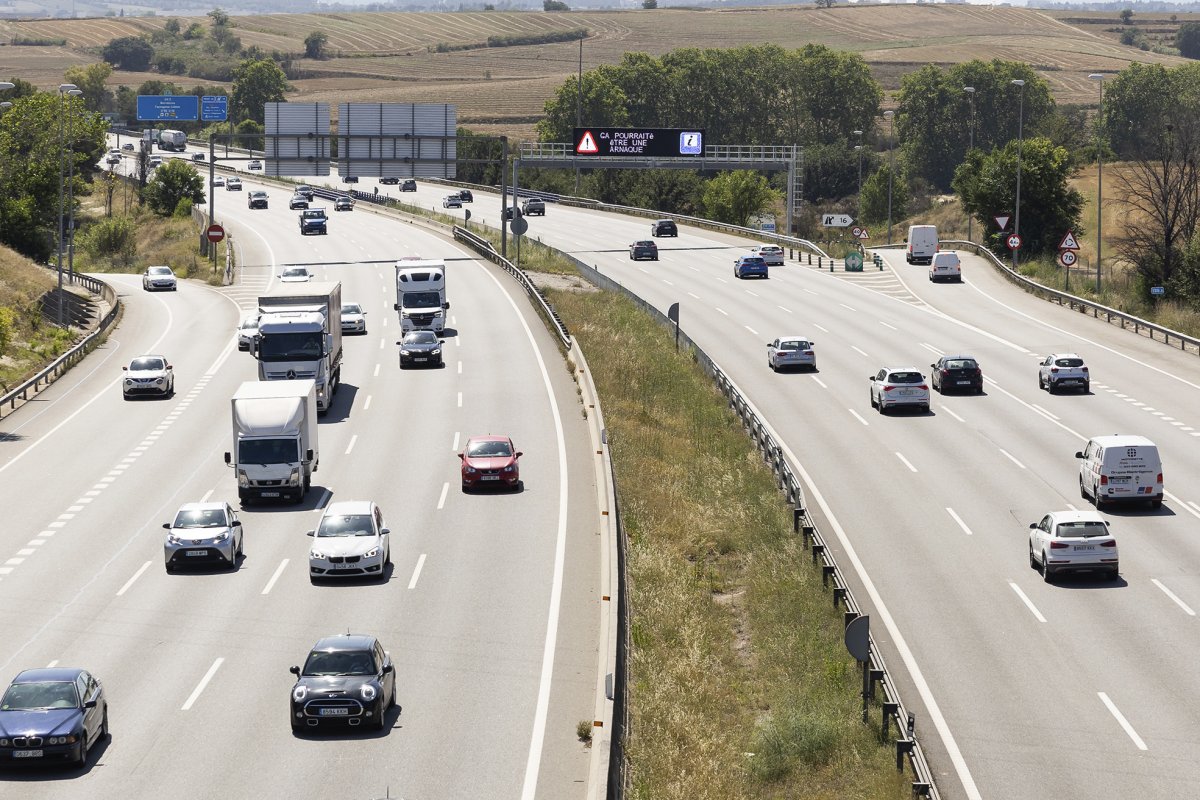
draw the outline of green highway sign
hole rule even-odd
[[[863,259],[862,255],[856,252],[852,252],[844,258],[844,270],[847,272],[859,272],[863,271]]]

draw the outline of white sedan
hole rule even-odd
[[[142,278],[142,285],[144,291],[161,290],[177,291],[177,279],[170,267],[166,266],[150,266],[144,272]]]
[[[780,246],[767,244],[763,244],[752,248],[751,255],[756,255],[762,257],[765,263],[769,266],[783,266],[784,262],[784,251]]]
[[[279,279],[282,282],[309,282],[313,277],[306,267],[289,267],[282,272]]]
[[[867,377],[870,383],[870,401],[872,408],[877,408],[880,414],[884,414],[888,409],[903,406],[913,406],[924,412],[928,412],[930,408],[930,396],[928,384],[920,371],[914,367],[903,367],[899,368],[882,368],[875,374]]]
[[[1053,511],[1045,515],[1040,522],[1029,524],[1029,562],[1031,568],[1041,570],[1045,582],[1052,582],[1054,575],[1068,571],[1086,571],[1103,573],[1109,580],[1117,580],[1119,572],[1119,558],[1116,540],[1109,531],[1109,524],[1097,511]]]
[[[367,334],[367,329],[365,316],[367,312],[357,303],[343,303],[340,316],[341,327],[342,333],[354,333]]]
[[[767,343],[768,364],[772,370],[777,371],[787,368],[796,367],[806,367],[816,372],[817,366],[816,357],[812,340],[807,337],[799,336],[784,336]]]
[[[386,566],[391,564],[389,531],[378,506],[372,501],[341,501],[329,503],[316,529],[308,531],[308,536],[314,538],[309,555],[310,579],[315,582],[320,577],[385,576]]]

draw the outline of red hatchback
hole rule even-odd
[[[467,491],[477,488],[500,486],[508,488],[520,488],[519,466],[518,461],[522,453],[516,450],[511,438],[504,436],[470,436],[463,452],[458,454],[462,462],[461,469],[462,491]]]

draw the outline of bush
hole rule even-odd
[[[191,216],[194,205],[192,199],[188,197],[183,197],[177,204],[173,214],[174,218],[185,219]]]
[[[811,711],[789,710],[774,714],[757,732],[752,769],[758,779],[766,783],[782,780],[797,767],[819,767],[827,764],[842,744],[841,732],[837,721]]]
[[[131,219],[121,215],[103,219],[91,225],[77,235],[77,244],[91,258],[99,260],[107,260],[116,265],[127,266],[132,263],[136,255],[135,232]]]
[[[8,347],[12,339],[13,330],[15,322],[15,317],[13,312],[10,308],[4,307],[0,307],[0,357],[4,354]]]

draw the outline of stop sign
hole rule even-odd
[[[210,242],[217,243],[224,239],[225,235],[225,232],[222,226],[218,224],[213,224],[207,227],[205,234],[207,238]]]

